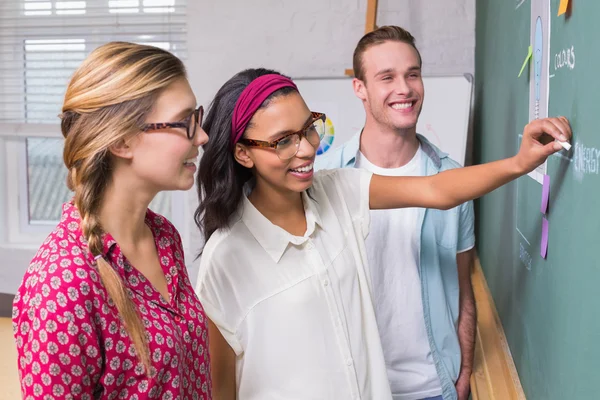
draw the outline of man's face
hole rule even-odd
[[[420,58],[415,48],[408,44],[396,41],[389,41],[371,47],[363,53],[362,60],[365,81],[355,80],[354,84],[356,95],[364,101],[366,110],[380,126],[384,126],[394,130],[399,131],[415,128],[421,110],[424,97],[424,88],[421,73]]]

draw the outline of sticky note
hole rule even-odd
[[[519,78],[522,74],[527,64],[531,58],[532,56],[532,48],[531,44],[528,48],[528,52],[526,57],[524,61],[521,69],[518,75]]]
[[[568,7],[569,1],[570,0],[561,0],[560,3],[558,12],[558,16],[562,15],[562,14],[566,13]]]
[[[550,188],[550,179],[549,175],[544,175],[543,182],[542,194],[541,205],[541,213],[546,214],[547,212],[549,196]]]
[[[548,231],[549,227],[548,224],[548,220],[544,217],[543,216],[542,223],[542,227],[541,244],[540,253],[542,258],[546,259],[548,247]]]

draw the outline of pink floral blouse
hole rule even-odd
[[[18,366],[24,399],[211,399],[211,395],[206,316],[189,280],[185,266],[181,240],[174,226],[164,218],[148,210],[145,221],[153,232],[161,265],[165,274],[172,302],[167,302],[142,274],[131,266],[110,234],[103,235],[103,257],[118,271],[141,314],[146,330],[152,363],[151,374],[147,377],[114,306],[100,280],[94,261],[82,235],[79,213],[73,203],[65,203],[60,223],[44,242],[31,263],[15,298],[13,310],[13,328],[18,351]]]

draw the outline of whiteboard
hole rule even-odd
[[[417,124],[417,131],[449,155],[456,161],[464,166],[469,126],[472,96],[472,74],[450,76],[423,76],[425,94],[422,111]],[[294,81],[310,110],[325,113],[333,126],[333,141],[329,150],[339,147],[364,127],[365,114],[362,102],[354,93],[352,85],[352,78],[348,77],[340,78],[295,78]]]

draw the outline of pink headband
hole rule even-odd
[[[231,136],[232,148],[240,140],[246,128],[252,117],[262,104],[271,94],[280,89],[286,87],[291,87],[298,90],[292,80],[284,76],[276,74],[267,74],[259,77],[252,81],[243,91],[237,101],[233,112],[232,123],[232,132]]]

